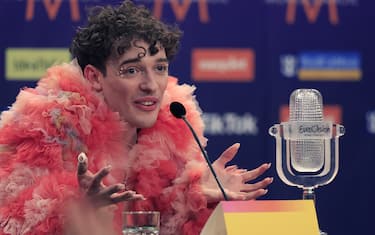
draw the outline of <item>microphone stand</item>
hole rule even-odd
[[[316,197],[314,187],[303,187],[303,200],[313,200],[315,206],[316,208]],[[327,235],[329,234],[323,231],[319,228],[319,235]],[[316,209],[317,211],[317,208]]]
[[[226,202],[228,199],[223,187],[218,179],[218,178],[214,169],[213,168],[208,156],[206,152],[202,146],[194,130],[190,124],[186,119],[185,115],[182,115],[181,117],[185,123],[186,123],[194,137],[199,146],[201,151],[203,154],[208,166],[209,166],[210,170],[212,173],[223,196]]]

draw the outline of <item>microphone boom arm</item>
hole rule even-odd
[[[218,178],[213,168],[208,156],[206,152],[202,146],[194,130],[188,121],[187,121],[185,116],[183,114],[181,117],[183,120],[187,125],[191,131],[192,134],[199,146],[209,167],[220,190],[225,200],[228,201],[228,198],[225,192],[223,187],[218,179]]]

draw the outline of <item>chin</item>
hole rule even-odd
[[[151,128],[155,123],[156,122],[149,124],[148,123],[146,124],[139,125],[138,129],[139,128]]]
[[[138,127],[136,128],[151,128],[156,123],[156,119],[152,119],[154,120],[144,120],[138,121],[136,126]]]

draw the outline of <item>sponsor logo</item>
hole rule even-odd
[[[327,7],[328,21],[333,25],[338,25],[340,21],[339,12],[338,6],[342,7],[353,6],[358,6],[359,0],[313,0],[315,1],[307,0],[265,0],[266,4],[271,5],[279,5],[283,6],[286,5],[285,20],[286,24],[295,24],[296,20],[296,15],[300,16],[304,14],[309,24],[315,24],[321,12],[321,9]],[[297,11],[301,11],[303,14],[297,14]]]
[[[373,134],[375,134],[375,110],[371,110],[366,113],[367,129],[368,133]]]
[[[362,79],[361,60],[361,55],[357,52],[303,52],[297,55],[287,54],[280,56],[280,71],[283,76],[289,78],[296,77],[300,80],[305,81],[358,81]]]
[[[340,105],[324,105],[323,110],[324,121],[330,121],[333,123],[338,124],[342,124],[342,109]],[[285,122],[289,121],[289,106],[287,105],[283,105],[280,107],[279,116],[280,122]]]
[[[219,81],[240,82],[238,81],[246,82],[254,80],[255,68],[255,55],[254,51],[248,48],[230,49],[219,48],[211,49],[195,48],[192,52],[192,78],[197,81]]]
[[[257,118],[249,113],[240,114],[231,112],[225,113],[204,113],[203,118],[205,125],[205,134],[210,135],[254,135],[254,136],[258,134]]]
[[[210,22],[209,4],[228,4],[229,0],[197,0],[193,1],[189,0],[139,0],[133,2],[140,3],[153,3],[153,6],[151,10],[156,18],[161,19],[162,17],[164,5],[169,4],[171,9],[174,14],[177,21],[181,22],[185,21],[187,14],[190,9],[192,4],[197,4],[199,21],[202,23],[206,23]],[[62,0],[26,0],[26,4],[25,17],[26,21],[32,21],[35,16],[35,8],[40,6],[38,4],[43,4],[45,10],[50,21],[56,20],[57,16],[64,1]],[[78,21],[81,19],[80,10],[80,3],[91,3],[89,2],[97,3],[99,0],[66,0],[69,4],[71,19],[73,21]]]
[[[26,0],[26,4],[25,19],[27,21],[31,21],[34,19],[36,3],[35,2],[43,4],[46,11],[48,17],[51,21],[55,20],[57,16],[63,1],[61,0],[48,0],[40,1],[30,0]],[[81,17],[80,15],[79,6],[79,0],[68,0],[69,2],[71,16],[71,20],[74,21],[79,21]]]
[[[293,55],[289,54],[285,55],[281,55],[280,58],[280,66],[281,74],[286,77],[290,78],[291,77],[295,77],[297,73],[298,61],[297,57]]]
[[[48,68],[54,64],[65,62],[69,62],[71,60],[69,50],[66,48],[7,48],[5,52],[5,58],[6,62],[5,69],[5,76],[7,80],[37,80],[45,74],[47,68]]]
[[[210,20],[207,1],[205,0],[199,0],[193,1],[189,0],[175,1],[168,0],[170,1],[166,1],[171,5],[172,10],[175,15],[177,21],[182,22],[185,20],[188,11],[192,2],[197,2],[198,5],[199,19],[201,23],[208,23]],[[156,18],[161,19],[162,15],[163,4],[164,0],[156,0],[154,4],[153,10],[153,14]]]

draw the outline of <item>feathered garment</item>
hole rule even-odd
[[[144,195],[147,200],[130,203],[130,210],[156,210],[161,212],[161,235],[198,234],[212,211],[201,191],[200,180],[203,173],[207,169],[198,147],[183,120],[174,118],[169,111],[169,104],[173,101],[178,101],[184,104],[187,110],[187,118],[197,132],[200,139],[205,145],[207,140],[203,137],[203,123],[200,110],[193,95],[194,87],[186,85],[179,85],[176,78],[170,76],[156,124],[152,128],[140,130],[137,144],[129,151],[124,137],[127,130],[127,124],[121,120],[119,114],[110,110],[101,95],[95,92],[84,78],[79,67],[73,64],[62,64],[50,68],[35,88],[26,88],[21,90],[15,102],[9,110],[2,113],[0,127],[0,234],[62,234],[66,219],[64,212],[65,205],[70,200],[80,198],[80,193],[76,176],[77,156],[80,152],[85,152],[89,160],[89,171],[96,172],[106,165],[111,165],[112,169],[109,175],[105,177],[104,183],[108,185],[116,183],[125,183],[126,188]],[[121,213],[124,203],[118,203],[114,218],[114,228],[121,235]]]

